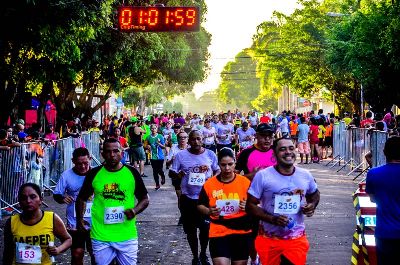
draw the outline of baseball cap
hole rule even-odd
[[[262,123],[258,125],[256,129],[256,132],[260,134],[273,134],[274,132],[274,131],[271,126],[265,123]]]
[[[18,119],[16,123],[18,124],[25,125],[25,121],[22,119]]]

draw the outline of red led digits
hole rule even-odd
[[[194,24],[195,23],[196,11],[194,9],[190,9],[186,11],[186,18],[188,19],[188,23],[187,21],[186,25],[190,26]]]
[[[159,13],[157,9],[150,9],[148,15],[148,25],[153,26],[157,25],[158,21],[158,19]]]
[[[177,9],[175,12],[175,17],[177,20],[175,24],[176,26],[180,26],[183,25],[184,21],[184,17],[182,16],[183,10],[184,9]]]
[[[132,21],[132,10],[125,8],[126,9],[122,9],[120,17],[120,28],[122,29],[127,28],[131,25]]]
[[[120,30],[126,32],[191,32],[200,30],[200,11],[199,7],[190,7],[176,6],[168,7],[154,6],[150,7],[138,6],[123,6],[118,9],[118,21]]]

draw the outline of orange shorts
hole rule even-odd
[[[295,265],[302,265],[306,264],[306,260],[307,254],[309,247],[309,243],[305,235],[295,239],[279,239],[266,237],[262,235],[258,235],[255,241],[255,247],[258,253],[260,260],[262,264],[275,265],[279,265],[281,262],[281,256],[284,256],[291,262]]]

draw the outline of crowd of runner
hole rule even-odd
[[[90,253],[92,264],[137,264],[138,234],[136,227],[136,218],[149,204],[147,189],[143,182],[145,164],[151,164],[156,191],[166,183],[166,174],[170,178],[177,194],[177,203],[181,216],[178,225],[182,225],[193,256],[192,265],[210,264],[207,252],[208,245],[213,264],[228,264],[245,265],[251,258],[251,264],[305,264],[309,246],[305,231],[304,216],[312,217],[319,201],[319,193],[316,182],[310,172],[296,166],[296,152],[300,152],[300,163],[316,163],[332,154],[332,126],[342,119],[320,110],[316,113],[294,114],[287,110],[274,117],[270,112],[261,114],[254,112],[244,113],[238,112],[195,114],[166,113],[159,115],[106,118],[101,125],[92,121],[86,131],[99,131],[102,139],[101,150],[104,161],[102,166],[90,169],[90,154],[84,146],[73,151],[73,168],[63,173],[54,192],[55,201],[67,205],[65,225],[55,213],[41,211],[42,195],[39,187],[32,183],[25,184],[19,189],[18,198],[22,213],[7,220],[4,233],[5,247],[3,257],[4,264],[23,263],[40,264],[52,264],[51,258],[71,247],[71,264],[82,264],[85,250]],[[342,120],[349,126],[373,126],[380,130],[380,120],[374,120],[367,112],[366,119],[358,122],[347,115]],[[17,143],[0,130],[1,145],[9,148]],[[393,123],[383,127],[396,131],[398,119],[393,117]],[[60,238],[61,245],[53,247],[54,237]],[[78,123],[69,124],[78,128]],[[164,165],[168,171],[165,175]]]

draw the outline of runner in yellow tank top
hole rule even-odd
[[[66,229],[65,225],[59,216],[52,212],[45,212],[40,209],[42,202],[42,197],[40,189],[36,184],[30,183],[25,183],[20,188],[18,194],[19,203],[22,209],[22,213],[11,217],[5,225],[3,263],[4,265],[15,264],[52,264],[51,256],[56,256],[68,249],[72,245],[72,240]],[[54,242],[55,236],[63,243],[58,246],[50,246],[50,242]]]

